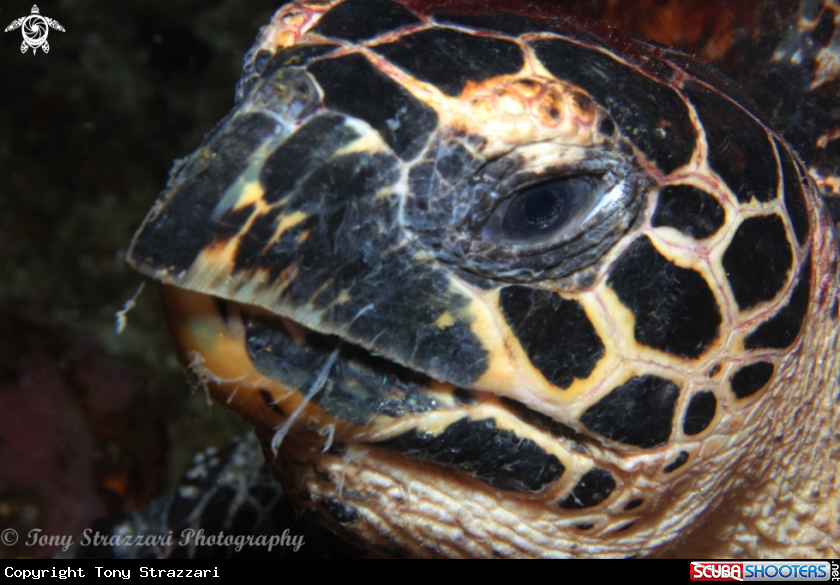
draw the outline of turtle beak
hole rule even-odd
[[[196,292],[257,307],[326,335],[335,335],[411,369],[457,385],[473,385],[488,369],[488,351],[473,328],[480,315],[472,290],[413,245],[400,224],[400,209],[406,188],[402,161],[374,130],[352,117],[317,109],[319,91],[307,73],[282,68],[274,77],[269,76],[207,137],[203,145],[174,170],[168,186],[134,238],[127,259],[137,269],[165,283]]]
[[[160,291],[168,325],[185,366],[217,400],[251,420],[257,427],[280,428],[295,410],[306,408],[306,421],[320,429],[331,425],[340,436],[374,442],[385,430],[393,434],[392,420],[403,416],[456,406],[456,388],[375,356],[338,338],[309,330],[288,319],[275,316],[260,308],[223,300],[170,285],[162,285]]]

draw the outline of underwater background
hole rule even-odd
[[[21,29],[0,34],[0,529],[14,528],[21,536],[38,526],[47,534],[78,534],[96,517],[140,508],[176,481],[195,452],[209,445],[222,447],[247,428],[237,417],[209,401],[200,389],[191,389],[178,363],[163,320],[154,283],[146,284],[121,336],[115,332],[115,313],[133,296],[144,278],[127,267],[122,258],[132,235],[165,184],[174,159],[187,155],[230,109],[244,54],[280,3],[274,1],[173,0],[159,1],[66,0],[37,2],[41,15],[57,20],[66,31],[48,30],[49,53],[21,50]],[[5,1],[0,4],[0,29],[31,13],[33,2]],[[46,555],[57,547],[27,547],[22,537],[15,546],[0,545],[0,558]]]

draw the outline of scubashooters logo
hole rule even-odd
[[[695,561],[691,563],[690,577],[692,581],[829,581],[835,573],[837,564],[825,561],[746,561],[742,562],[730,561]]]
[[[20,48],[22,53],[26,53],[27,49],[31,47],[34,55],[39,47],[44,53],[48,53],[50,49],[47,39],[49,28],[62,32],[66,31],[57,21],[41,15],[37,5],[33,5],[30,15],[16,20],[6,27],[4,33],[21,28],[23,37],[23,41]]]
[[[738,562],[692,562],[691,567],[691,580],[696,581],[718,580],[723,581],[743,581],[743,564]]]

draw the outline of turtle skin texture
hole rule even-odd
[[[836,557],[840,555],[837,380],[838,269],[833,224],[801,159],[730,81],[691,57],[589,21],[443,9],[385,0],[291,3],[278,11],[248,54],[234,109],[172,173],[170,182],[132,241],[128,263],[161,283],[166,316],[186,367],[219,401],[252,422],[273,471],[295,504],[347,538],[393,556],[722,557]]]

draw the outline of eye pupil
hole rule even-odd
[[[552,223],[552,219],[562,213],[564,205],[563,198],[559,196],[551,187],[543,187],[524,194],[518,202],[518,206],[522,221],[538,229],[544,227]]]
[[[506,238],[527,241],[551,235],[564,226],[585,207],[593,190],[593,184],[584,176],[577,176],[563,179],[528,189],[515,195],[505,213],[502,223],[502,233]]]

